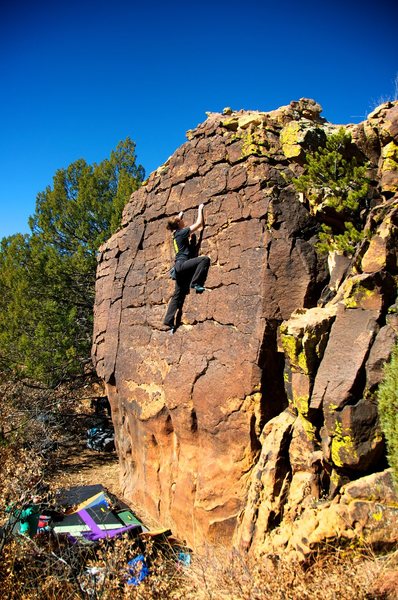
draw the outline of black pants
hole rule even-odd
[[[205,282],[210,263],[209,257],[205,256],[198,257],[189,259],[185,261],[177,261],[175,265],[176,274],[175,289],[172,297],[170,300],[164,320],[164,324],[171,327],[175,326],[175,316],[177,311],[182,308],[186,296],[189,292],[189,287],[197,284],[203,286]]]

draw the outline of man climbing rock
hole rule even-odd
[[[164,319],[164,325],[169,328],[172,333],[175,331],[177,324],[175,319],[177,311],[181,310],[186,296],[189,292],[190,287],[198,293],[203,293],[205,290],[204,285],[210,264],[210,259],[206,256],[196,256],[198,248],[196,241],[195,231],[203,229],[204,225],[204,220],[203,215],[204,205],[200,204],[198,208],[198,214],[195,223],[189,226],[185,225],[182,212],[176,217],[169,220],[166,228],[173,233],[173,245],[175,252],[175,289],[172,297],[169,303],[166,315]]]

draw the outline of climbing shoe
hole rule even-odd
[[[206,290],[205,289],[204,287],[199,285],[200,284],[194,284],[195,285],[191,286],[193,290],[194,288],[196,292],[197,293],[202,293]]]

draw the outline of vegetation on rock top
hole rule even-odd
[[[313,153],[307,153],[306,158],[306,168],[304,174],[292,180],[298,192],[302,192],[308,201],[310,213],[316,216],[322,223],[318,246],[318,250],[325,251],[336,250],[343,253],[353,254],[358,243],[363,237],[363,230],[364,216],[360,214],[362,209],[366,207],[366,202],[369,190],[369,181],[367,177],[367,164],[360,164],[353,153],[350,134],[346,132],[343,127],[339,131],[327,137],[325,147],[321,147]]]

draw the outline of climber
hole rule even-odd
[[[173,334],[178,324],[175,320],[176,313],[181,310],[186,296],[189,292],[190,288],[195,289],[196,293],[203,293],[205,290],[204,285],[210,264],[210,259],[206,256],[197,256],[198,246],[194,232],[204,227],[204,219],[203,215],[204,205],[200,204],[198,208],[198,214],[195,223],[188,227],[185,225],[182,212],[168,221],[167,229],[173,233],[173,245],[175,252],[175,289],[172,297],[170,300],[164,320],[164,324]]]

